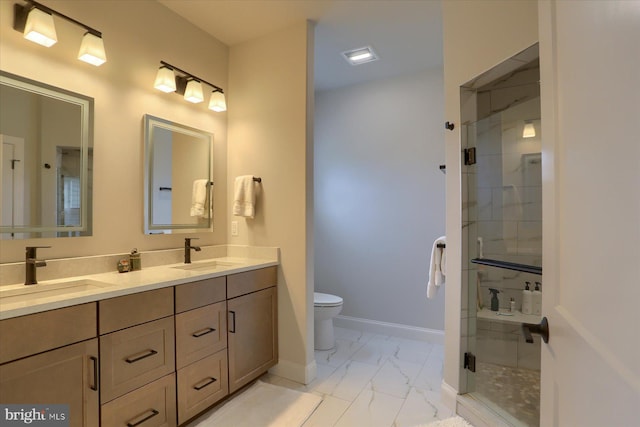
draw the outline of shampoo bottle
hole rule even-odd
[[[526,282],[526,286],[524,290],[523,289],[522,302],[522,313],[525,314],[532,314],[533,309],[532,292],[530,289],[530,282]]]
[[[497,296],[497,294],[500,292],[496,289],[490,288],[489,290],[492,295],[491,302],[491,310],[496,312],[499,311],[499,300]]]
[[[537,315],[541,315],[542,296],[541,293],[540,286],[540,282],[535,282],[535,288],[533,292],[532,291],[532,296],[533,314]]]

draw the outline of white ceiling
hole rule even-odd
[[[315,90],[325,90],[358,83],[412,73],[442,65],[442,25],[440,0],[157,0],[173,11],[229,46],[262,36],[294,24],[304,19],[316,21],[315,44]],[[341,52],[365,46],[372,46],[381,60],[357,66],[350,66],[342,57]]]

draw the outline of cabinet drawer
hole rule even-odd
[[[89,303],[4,320],[0,321],[0,364],[16,359],[92,338],[97,337],[96,318],[96,303]]]
[[[226,300],[226,277],[218,277],[216,278],[208,279],[182,285],[176,286],[175,297],[176,313],[180,313],[189,310]]]
[[[244,272],[227,276],[227,299],[229,299],[242,295],[277,285],[277,266]]]
[[[100,334],[104,334],[171,315],[174,313],[173,288],[169,287],[161,289],[133,294],[99,301],[99,330]]]
[[[178,414],[179,424],[183,423],[209,407],[228,394],[227,367],[227,354],[225,349],[215,354],[192,364],[178,371]]]
[[[101,426],[109,426],[172,427],[177,425],[176,416],[176,403],[175,373],[164,377],[108,403],[102,406],[101,417]]]
[[[174,320],[172,316],[106,335],[100,337],[101,373],[101,402],[105,403],[134,389],[151,382],[174,371],[175,360],[174,349]]]
[[[204,357],[212,354],[222,349],[226,348],[227,343],[226,308],[226,302],[223,301],[176,315],[176,364],[178,369]]]

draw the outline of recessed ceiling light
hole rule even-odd
[[[342,52],[342,54],[350,65],[359,65],[365,63],[374,61],[379,59],[378,57],[370,46],[355,49],[348,51]]]

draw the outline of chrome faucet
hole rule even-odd
[[[201,251],[201,248],[198,246],[191,246],[191,241],[192,239],[196,239],[197,240],[198,238],[185,238],[184,257],[184,263],[191,263],[191,251],[192,249],[196,251]]]
[[[51,248],[51,246],[26,246],[25,267],[25,285],[30,285],[37,284],[36,273],[36,268],[47,266],[46,261],[36,259],[36,250],[39,248]]]

